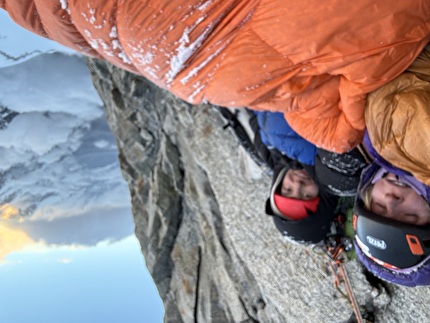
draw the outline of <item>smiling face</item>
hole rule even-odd
[[[370,207],[371,211],[385,217],[402,222],[418,225],[425,225],[430,223],[430,207],[421,195],[420,195],[412,188],[395,177],[397,176],[389,172],[388,175],[378,180],[374,185],[372,190]]]
[[[281,193],[282,196],[302,200],[310,200],[318,196],[319,190],[318,186],[308,174],[305,170],[297,170],[289,169],[285,175],[282,182]]]

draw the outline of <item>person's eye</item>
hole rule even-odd
[[[291,193],[292,192],[291,188],[285,188],[287,189],[282,189],[281,194],[282,195],[288,197]]]

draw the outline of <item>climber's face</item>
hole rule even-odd
[[[296,170],[290,169],[285,175],[282,182],[281,195],[286,197],[303,200],[310,200],[318,196],[319,190],[318,186],[315,182],[308,174],[304,169]]]
[[[371,211],[379,215],[399,221],[417,225],[425,225],[430,223],[430,207],[421,195],[420,195],[412,188],[400,180],[392,173],[388,173],[388,175],[378,180],[374,185],[371,195],[371,201],[370,205]]]

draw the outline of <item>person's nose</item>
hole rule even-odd
[[[398,203],[402,202],[403,198],[402,194],[399,193],[395,190],[389,190],[391,191],[387,191],[384,196],[385,200],[390,203]]]
[[[301,183],[302,184],[299,184],[297,196],[298,196],[298,199],[305,200],[307,195],[310,195],[309,189],[305,184]]]
[[[387,210],[387,214],[391,216],[397,212],[398,211],[396,211],[401,204],[403,200],[403,198],[399,195],[392,192],[385,194],[385,205]]]
[[[295,181],[292,186],[291,188],[292,190],[292,195],[294,198],[301,199],[303,194],[303,185],[299,181]]]
[[[295,176],[293,180],[293,193],[296,199],[304,199],[307,194],[307,188],[309,183],[305,179],[298,176]]]

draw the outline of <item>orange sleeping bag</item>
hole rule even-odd
[[[304,138],[327,150],[342,152],[349,150],[361,141],[364,128],[364,108],[367,94],[393,79],[406,69],[430,40],[430,0],[401,1],[381,0],[329,0],[322,2],[318,0],[19,0],[0,0],[0,5],[19,24],[32,31],[88,55],[105,59],[116,65],[144,76],[190,103],[210,102],[222,106],[247,107],[283,112],[290,125]]]

